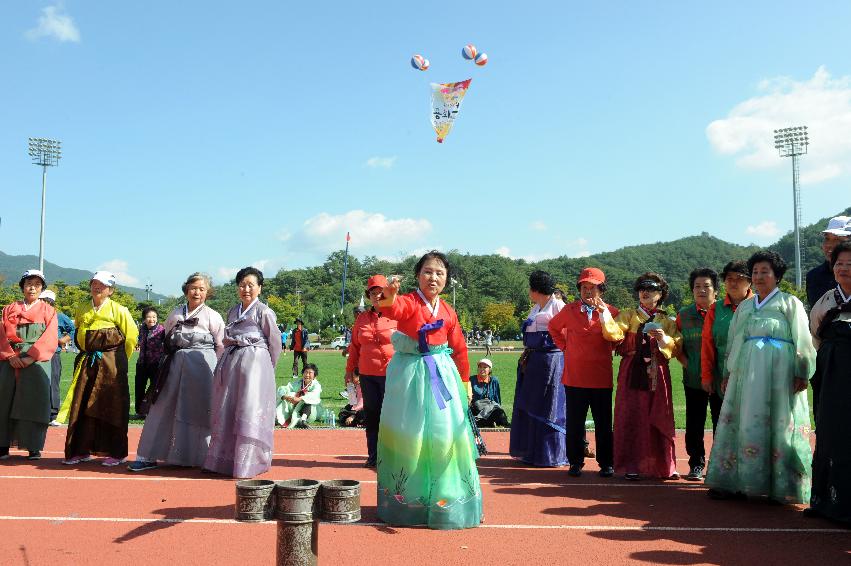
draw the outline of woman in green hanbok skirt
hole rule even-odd
[[[472,395],[466,346],[456,314],[450,306],[439,298],[448,277],[450,268],[447,258],[439,252],[431,252],[422,257],[415,268],[419,287],[413,294],[397,295],[401,283],[395,278],[384,291],[385,297],[379,304],[381,314],[398,321],[398,331],[391,337],[395,352],[387,368],[385,400],[381,412],[377,457],[378,517],[391,525],[424,525],[436,529],[458,529],[478,526],[482,519],[482,495],[475,460],[478,454],[468,417],[468,405]]]
[[[806,392],[808,380],[814,371],[816,354],[809,331],[806,313],[800,299],[779,290],[778,286],[786,269],[784,260],[777,253],[760,251],[747,260],[756,296],[741,303],[731,321],[726,369],[728,374],[722,385],[725,395],[714,440],[706,482],[711,497],[720,499],[737,496],[764,496],[782,503],[806,503],[810,497],[811,458],[809,409]]]

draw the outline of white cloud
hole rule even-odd
[[[393,167],[397,158],[396,156],[388,157],[383,157],[375,156],[368,159],[365,164],[371,168],[381,168],[388,169]]]
[[[97,270],[102,270],[111,272],[115,275],[117,283],[124,285],[135,286],[139,284],[140,280],[128,273],[128,262],[120,259],[114,259],[103,263],[97,267]]]
[[[231,281],[239,270],[241,268],[220,267],[216,270],[216,274],[220,282],[225,283]]]
[[[544,222],[540,220],[537,220],[530,223],[529,226],[532,230],[539,231],[546,231],[548,227],[547,226]]]
[[[221,284],[231,282],[242,267],[219,267],[216,271],[218,285]],[[273,273],[265,273],[267,267],[271,267],[272,260],[266,259],[252,261],[249,265],[258,269],[264,272],[264,278],[275,274]],[[277,273],[277,268],[274,272]]]
[[[780,234],[780,230],[775,221],[764,221],[755,226],[747,226],[745,233],[752,236],[763,239],[769,239],[774,238]]]
[[[521,259],[531,263],[537,262],[546,259],[551,259],[557,257],[557,254],[548,254],[546,253],[536,254],[516,255],[512,254],[510,248],[506,246],[501,246],[494,250],[494,253],[500,256],[511,259]]]
[[[809,80],[798,81],[785,77],[764,80],[759,85],[760,94],[736,105],[729,113],[727,118],[714,121],[707,126],[706,133],[711,145],[721,154],[738,156],[736,163],[743,168],[761,169],[784,166],[789,167],[787,160],[780,158],[774,146],[773,129],[804,125],[808,127],[811,151],[801,162],[801,182],[813,184],[844,175],[851,169],[851,138],[846,134],[851,128],[851,76],[833,78],[822,65]]]
[[[334,215],[323,212],[306,220],[300,229],[287,240],[292,252],[314,252],[327,253],[345,246],[346,232],[351,233],[350,249],[376,255],[396,252],[409,246],[419,248],[432,230],[432,224],[426,219],[406,218],[391,219],[380,213],[373,213],[362,210],[352,210],[345,213]]]
[[[80,33],[72,17],[65,13],[64,6],[60,3],[54,6],[48,6],[42,9],[36,27],[30,29],[25,32],[25,36],[29,39],[34,41],[44,37],[50,37],[62,42],[80,42]]]

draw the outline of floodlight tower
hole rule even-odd
[[[799,167],[798,160],[799,156],[807,154],[809,144],[807,126],[799,126],[774,130],[775,149],[778,149],[781,157],[792,157],[793,204],[796,274],[796,285],[800,288],[802,284],[802,263],[800,237],[801,207],[799,180]]]
[[[52,166],[58,166],[59,159],[61,159],[61,141],[45,138],[29,138],[29,155],[32,159],[33,163],[43,167],[42,186],[41,221],[39,251],[39,268],[43,273],[44,269],[44,242],[46,199],[46,181],[47,167]]]

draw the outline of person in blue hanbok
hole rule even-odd
[[[510,436],[510,455],[527,464],[543,467],[557,467],[567,465],[566,442],[566,405],[564,389],[561,382],[564,354],[555,345],[548,331],[548,323],[564,306],[564,302],[553,296],[556,287],[553,277],[546,272],[538,270],[531,273],[529,279],[529,297],[535,303],[523,325],[523,341],[525,349],[518,362],[517,379]]]

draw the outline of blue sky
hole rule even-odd
[[[791,163],[773,150],[772,128],[807,124],[813,144],[802,162],[803,222],[808,223],[851,205],[851,35],[851,4],[774,2],[523,2],[423,4],[391,2],[148,2],[144,4],[29,0],[0,5],[0,58],[4,87],[0,96],[0,250],[10,254],[39,253],[40,169],[29,162],[26,144],[30,135],[62,139],[64,159],[48,173],[46,259],[67,267],[114,269],[122,282],[173,295],[188,272],[204,269],[221,283],[243,265],[254,264],[268,271],[319,263],[351,233],[353,254],[393,257],[434,247],[533,259],[563,255],[580,256],[634,244],[675,239],[703,231],[739,243],[771,243],[792,227]],[[451,82],[474,78],[452,132],[438,145],[430,124],[430,82]],[[466,42],[489,54],[489,64],[480,69],[460,56]],[[408,65],[414,52],[429,58],[432,68],[420,73]]]

